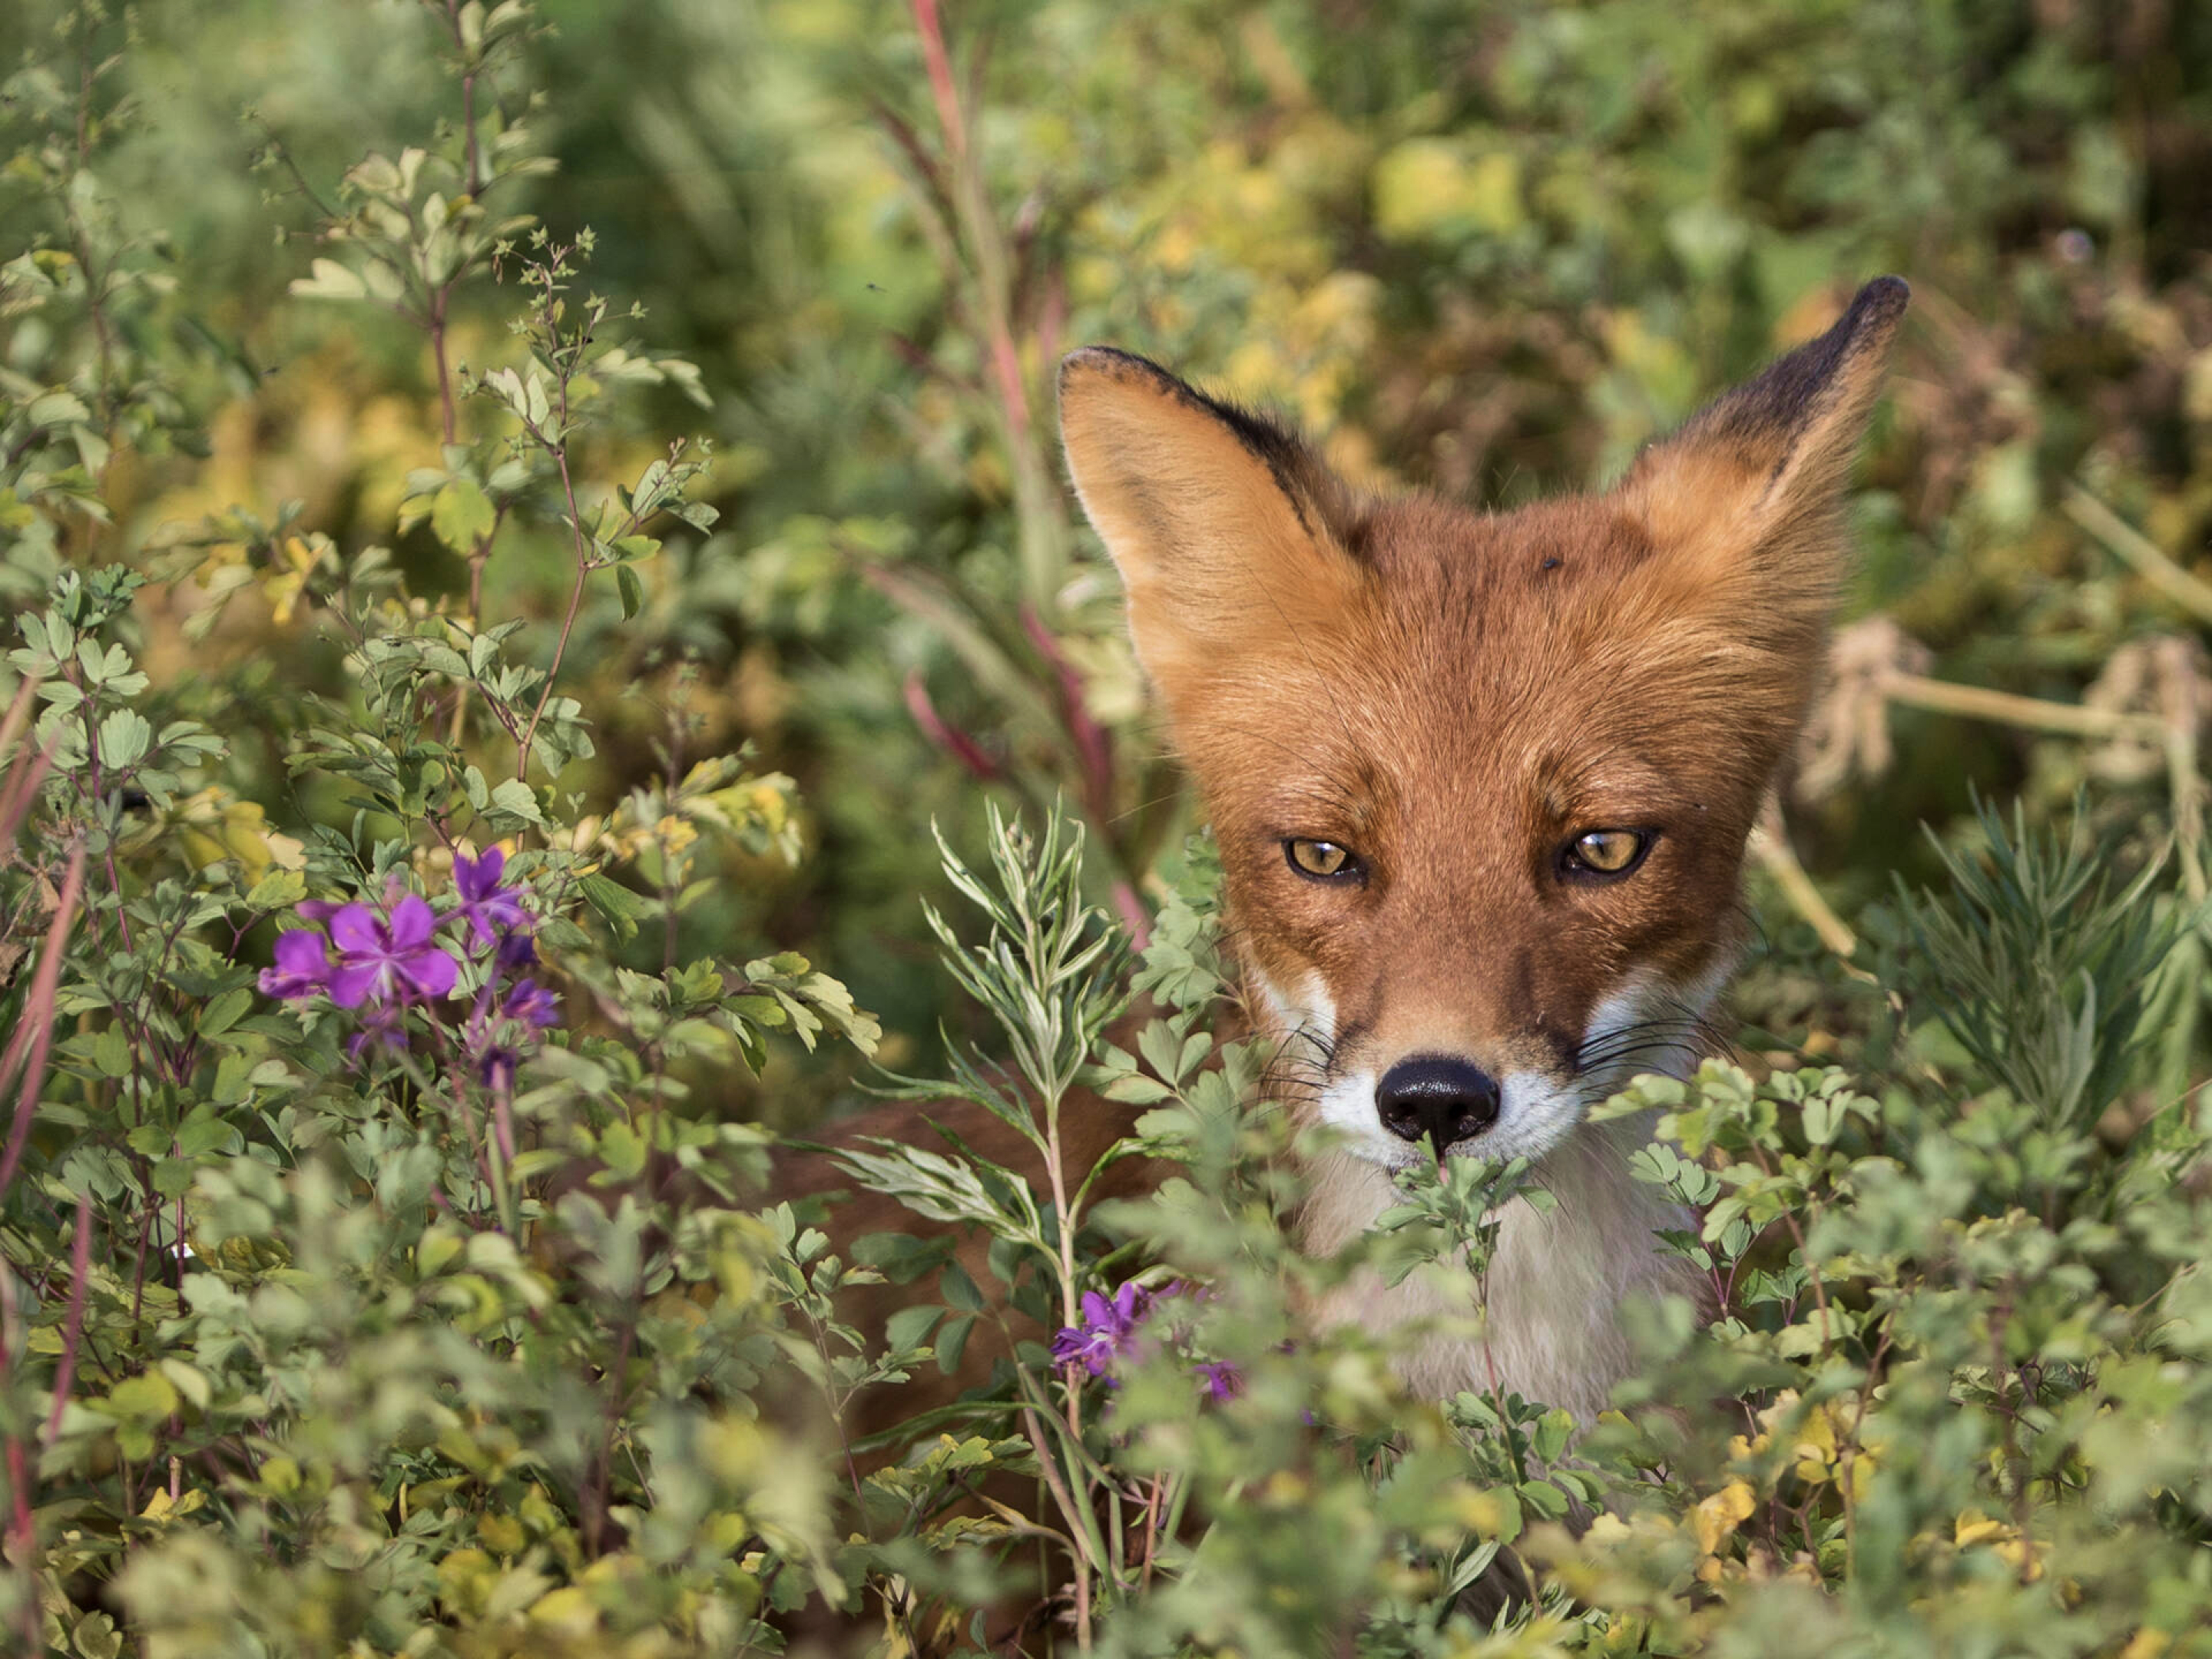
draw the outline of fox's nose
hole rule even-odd
[[[1385,1128],[1408,1141],[1429,1140],[1440,1158],[1451,1145],[1482,1133],[1498,1120],[1500,1103],[1500,1087],[1490,1075],[1465,1060],[1437,1055],[1416,1055],[1400,1061],[1383,1074],[1376,1091],[1378,1114]]]

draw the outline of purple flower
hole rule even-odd
[[[536,965],[538,958],[533,939],[528,933],[511,932],[501,936],[495,955],[495,969],[500,972],[511,972]]]
[[[372,1008],[347,1042],[348,1057],[357,1061],[374,1046],[403,1050],[407,1047],[403,1013],[397,1005],[388,1004]]]
[[[1243,1385],[1241,1376],[1233,1365],[1226,1361],[1201,1362],[1194,1367],[1194,1375],[1201,1381],[1210,1399],[1218,1403],[1233,1400],[1241,1393]]]
[[[515,1050],[501,1046],[494,1046],[484,1050],[478,1059],[478,1076],[485,1086],[498,1091],[511,1089],[520,1058]]]
[[[1079,1326],[1063,1328],[1054,1336],[1052,1356],[1060,1364],[1081,1364],[1091,1376],[1105,1376],[1115,1360],[1127,1354],[1150,1304],[1150,1295],[1133,1281],[1123,1283],[1111,1301],[1097,1292],[1085,1292],[1081,1303],[1084,1322]]]
[[[281,934],[274,949],[275,966],[262,971],[258,987],[264,994],[283,999],[304,999],[326,988],[331,969],[326,943],[321,933],[298,929]]]
[[[517,982],[508,992],[501,1009],[504,1017],[540,1031],[558,1024],[560,1018],[558,998],[532,980],[526,978]]]
[[[456,857],[453,878],[458,901],[447,919],[465,918],[479,946],[493,946],[510,933],[528,928],[531,918],[520,902],[523,889],[499,885],[505,862],[504,850],[495,845],[475,860],[464,855]]]
[[[379,918],[368,906],[356,902],[343,906],[330,918],[330,935],[339,953],[327,985],[333,1002],[348,1008],[388,1000],[396,992],[405,998],[444,996],[453,990],[459,972],[455,958],[432,940],[437,921],[425,900],[410,894],[393,905],[388,921]]]

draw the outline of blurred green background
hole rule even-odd
[[[933,83],[922,6],[861,0],[547,0],[543,34],[496,95],[532,118],[559,166],[522,202],[558,235],[596,232],[592,285],[647,311],[642,337],[702,366],[712,412],[670,398],[596,438],[602,476],[626,475],[676,431],[713,437],[720,524],[648,568],[647,620],[617,635],[587,613],[572,689],[605,728],[599,758],[563,781],[601,804],[678,756],[747,739],[801,786],[811,854],[799,867],[734,866],[686,944],[728,955],[801,948],[885,1018],[893,1066],[926,1064],[939,1019],[960,1023],[916,903],[939,886],[928,823],[972,839],[988,790],[1040,805],[1061,791],[1097,828],[1099,894],[1139,893],[1189,825],[1120,634],[1117,585],[1061,490],[1050,422],[1053,362],[1073,344],[1107,340],[1299,420],[1353,479],[1501,504],[1603,481],[1708,395],[1825,325],[1858,281],[1894,270],[1917,296],[1855,507],[1863,560],[1848,601],[1856,650],[1788,812],[1797,852],[1844,917],[1930,863],[1915,824],[1956,823],[1971,781],[2051,810],[2094,776],[2102,813],[2156,830],[2171,812],[2160,757],[2122,744],[1892,706],[1882,688],[1899,669],[2039,698],[2202,718],[2198,626],[2065,510],[2077,484],[2201,574],[2212,489],[2212,7],[2060,0],[1609,0],[1596,3],[957,3],[942,11],[950,79]],[[392,539],[406,471],[437,462],[435,380],[418,331],[285,292],[313,258],[318,210],[290,175],[252,164],[273,135],[321,194],[368,148],[396,150],[451,109],[421,5],[393,0],[170,0],[138,8],[123,76],[139,120],[101,169],[170,287],[123,322],[179,349],[206,424],[208,459],[129,456],[108,481],[131,537],[240,503],[267,516],[289,499],[344,548],[392,543],[419,592],[459,592],[466,573],[424,527]],[[283,682],[337,680],[337,653],[282,602],[234,601],[203,645],[174,631],[209,594],[191,581],[143,601],[155,678],[197,663],[275,818],[296,817],[273,727],[249,706]],[[572,567],[557,533],[507,541],[489,574],[491,614],[557,611]],[[497,362],[516,295],[479,284],[453,325],[463,362]],[[4,60],[52,53],[49,6],[0,17]],[[1765,893],[1771,960],[1812,951],[1811,930]],[[811,1073],[766,1091],[796,1112],[839,1081]],[[21,179],[0,174],[0,220],[32,210]],[[1747,1012],[1786,1022],[1774,975]]]

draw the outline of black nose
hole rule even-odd
[[[1500,1102],[1499,1085],[1488,1074],[1466,1060],[1438,1055],[1416,1055],[1396,1063],[1382,1079],[1376,1092],[1382,1124],[1393,1133],[1409,1141],[1428,1140],[1440,1158],[1450,1146],[1486,1131],[1498,1118]]]

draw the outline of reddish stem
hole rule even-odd
[[[23,1064],[22,1081],[4,1155],[0,1155],[0,1198],[4,1198],[23,1155],[45,1078],[55,1020],[58,985],[65,939],[73,923],[82,886],[85,859],[84,843],[81,841],[74,847],[63,886],[44,945],[15,1038],[10,1042],[8,1059]],[[30,1031],[27,1045],[21,1042],[24,1030]],[[0,1062],[0,1078],[4,1078],[8,1068]]]
[[[1112,883],[1112,895],[1115,904],[1134,948],[1140,952],[1148,947],[1151,937],[1149,912],[1134,888],[1126,878],[1116,877]]]
[[[34,1538],[34,1528],[30,1502],[30,1488],[26,1448],[21,1437],[10,1436],[6,1443],[6,1462],[11,1496],[11,1516],[9,1528],[9,1555],[12,1560],[29,1565]]]
[[[91,1219],[89,1191],[79,1194],[71,1255],[71,1287],[65,1320],[62,1352],[53,1389],[52,1402],[43,1434],[42,1445],[51,1447],[58,1437],[64,1411],[71,1392],[78,1351],[82,1340],[86,1286],[88,1275]]]
[[[1054,672],[1060,694],[1062,722],[1076,748],[1088,816],[1097,824],[1105,825],[1112,816],[1114,771],[1109,734],[1090,715],[1085,705],[1083,681],[1034,607],[1024,605],[1021,612],[1022,624],[1028,637]]]
[[[926,737],[957,759],[977,781],[990,782],[1000,776],[1000,768],[967,733],[946,722],[935,708],[919,670],[910,672],[904,683],[904,699],[910,714]]]
[[[951,70],[947,47],[936,0],[913,0],[913,9],[921,37],[926,68],[939,117],[949,147],[956,157],[964,155],[968,146],[964,121]]]

